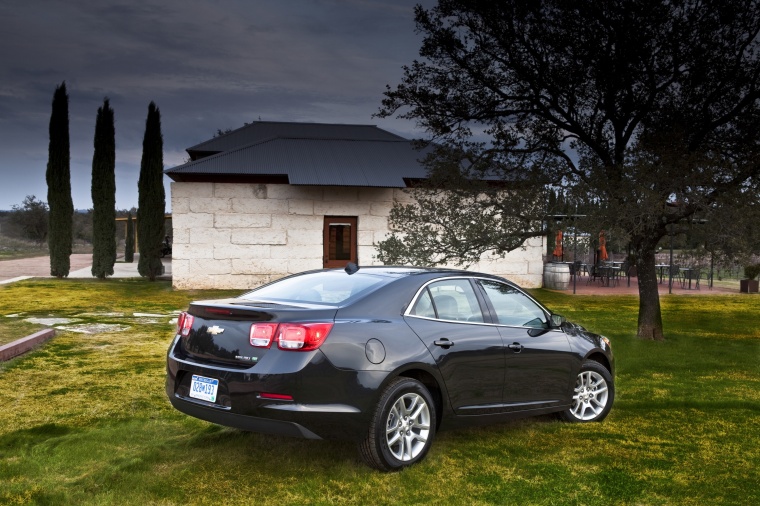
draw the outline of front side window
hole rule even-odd
[[[483,322],[483,316],[475,294],[470,282],[466,279],[450,279],[431,283],[419,296],[409,314],[438,319],[452,321]]]
[[[537,328],[549,328],[545,312],[530,298],[512,286],[502,283],[486,280],[479,280],[495,311],[498,323],[504,325]]]

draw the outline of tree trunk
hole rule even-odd
[[[656,270],[655,252],[654,247],[644,247],[639,249],[639,255],[636,263],[638,272],[639,292],[639,311],[637,336],[641,339],[663,341],[664,339],[661,309],[659,300],[658,281]]]

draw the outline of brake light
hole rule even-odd
[[[288,350],[307,351],[319,348],[326,338],[333,327],[333,323],[314,323],[296,324],[282,323],[279,327],[277,339],[279,349]]]
[[[249,336],[249,341],[252,346],[259,347],[269,347],[273,341],[278,325],[277,323],[256,323],[251,325]]]
[[[216,308],[207,307],[205,310],[210,313],[214,314],[225,315],[231,315],[232,311],[228,309]]]
[[[177,333],[184,337],[188,336],[193,325],[194,321],[194,316],[189,314],[186,312],[181,312],[178,317],[177,328]]]
[[[278,400],[292,401],[294,400],[291,395],[274,393],[269,393],[263,392],[259,394],[259,398],[263,399]]]

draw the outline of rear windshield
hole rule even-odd
[[[327,271],[310,273],[288,277],[263,286],[240,296],[239,298],[252,301],[269,300],[339,305],[367,294],[392,281],[392,278],[359,274],[349,275],[342,271]]]

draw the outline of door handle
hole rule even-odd
[[[507,347],[517,353],[521,352],[524,347],[524,346],[519,343],[515,342],[513,343],[508,345]]]
[[[446,338],[442,338],[442,339],[434,341],[434,345],[443,347],[443,348],[447,349],[455,344],[453,342]]]

